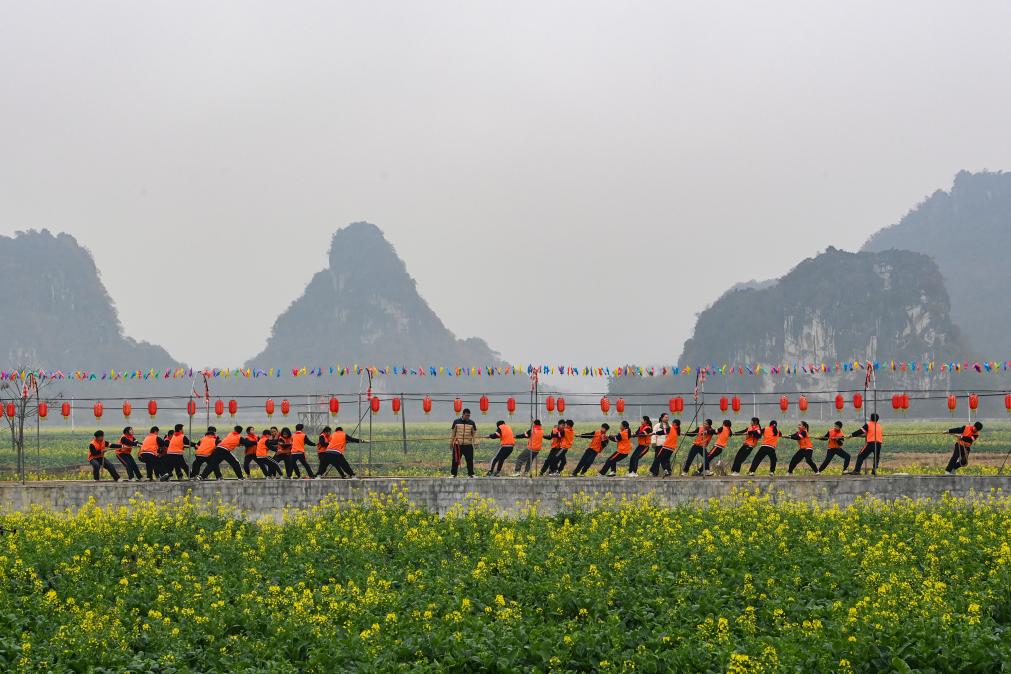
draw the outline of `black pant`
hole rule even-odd
[[[488,475],[499,475],[502,469],[504,462],[513,451],[514,447],[513,445],[502,445],[492,459],[488,473]]]
[[[161,460],[161,478],[165,480],[169,479],[174,469],[177,479],[182,479],[182,475],[190,476],[189,467],[183,454],[165,454]]]
[[[213,470],[220,477],[220,465],[223,461],[228,463],[232,468],[237,478],[241,480],[245,479],[243,474],[241,465],[227,448],[219,446],[214,449],[201,476],[205,480]]]
[[[117,458],[124,467],[126,471],[128,480],[129,479],[135,478],[139,480],[142,476],[139,467],[132,455],[124,453],[122,454],[116,454]]]
[[[90,459],[89,462],[92,468],[93,479],[97,481],[100,480],[100,473],[102,468],[106,469],[115,481],[119,481],[119,475],[114,466],[109,460],[103,457],[101,458]]]
[[[264,476],[265,478],[274,477],[281,477],[282,473],[281,466],[269,456],[261,457],[254,457],[254,460]]]
[[[555,447],[550,449],[548,456],[543,463],[539,472],[540,475],[544,475],[546,472],[553,471],[558,456],[563,450],[559,447]]]
[[[612,471],[615,471],[618,463],[625,459],[629,455],[615,452],[607,459],[599,472],[601,475],[605,475]]]
[[[194,477],[200,475],[200,467],[210,464],[210,456],[197,456],[194,461],[191,467],[191,473]],[[222,475],[219,466],[215,464],[213,471],[217,479],[222,479]]]
[[[704,462],[705,451],[703,447],[694,443],[690,449],[683,466],[682,471],[684,473],[688,473],[693,462],[696,456],[700,457]]]
[[[875,442],[867,442],[862,450],[858,453],[854,470],[855,473],[860,473],[864,461],[873,454],[872,473],[876,475],[877,466],[878,466],[881,448],[881,443]]]
[[[777,463],[777,458],[776,449],[766,445],[764,445],[759,448],[751,465],[749,473],[754,473],[765,458],[768,457],[770,461],[770,472],[774,474]]]
[[[557,474],[560,474],[564,468],[567,462],[567,448],[561,448],[561,449],[556,456],[550,471]]]
[[[298,464],[301,464],[305,469],[310,478],[314,477],[315,475],[307,461],[304,453],[296,453],[289,455],[289,456],[286,462],[286,476],[290,477],[293,470],[298,474]]]
[[[337,470],[341,477],[354,477],[355,473],[343,453],[338,451],[326,451],[320,455],[319,476],[322,477],[328,466],[333,465]]]
[[[143,453],[139,455],[140,461],[145,464],[147,477],[148,480],[152,480],[160,475],[159,465],[160,461],[157,455],[149,453]]]
[[[243,462],[243,470],[246,476],[250,478],[250,468],[251,464],[255,462],[258,466],[260,464],[256,459],[255,453],[248,453],[250,454],[245,454]],[[262,465],[261,468],[262,471]]]
[[[584,452],[572,474],[574,476],[584,475],[594,462],[598,454],[598,452],[588,448]]]
[[[710,465],[713,459],[714,459],[723,453],[724,447],[717,445],[712,449],[706,455],[704,463],[704,470],[709,472]]]
[[[453,457],[451,473],[454,477],[458,475],[458,470],[462,460],[466,460],[467,471],[469,476],[473,477],[474,473],[473,461],[474,451],[473,445],[468,444],[466,445],[458,445],[453,447]]]
[[[829,447],[825,459],[819,467],[819,472],[824,472],[832,460],[834,456],[839,456],[843,458],[844,462],[843,471],[845,472],[848,468],[851,457],[849,453],[840,448],[835,448]]]
[[[955,472],[958,468],[967,466],[968,462],[968,457],[970,449],[960,443],[956,443],[954,447],[952,455],[947,465],[946,470],[948,472]]]
[[[630,458],[629,473],[637,473],[640,461],[649,451],[649,445],[638,445],[632,452]]]
[[[806,462],[809,467],[815,472],[820,472],[813,460],[813,449],[798,449],[792,458],[789,465],[788,472],[792,474],[797,465],[802,461]]]
[[[752,452],[754,448],[752,445],[744,444],[739,449],[735,457],[732,467],[732,473],[739,473],[744,463]]]

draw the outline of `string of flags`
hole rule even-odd
[[[10,369],[0,370],[0,381],[24,381],[32,377],[40,381],[61,380],[76,382],[199,379],[238,379],[328,377],[360,376],[367,373],[374,377],[480,377],[548,375],[611,378],[635,377],[639,378],[688,376],[703,373],[709,376],[742,377],[773,376],[823,376],[875,370],[905,373],[917,372],[964,373],[988,374],[1007,371],[1011,366],[1011,361],[855,361],[850,362],[734,365],[718,364],[651,366],[624,365],[601,367],[541,364],[452,367],[446,366],[405,366],[343,365],[282,368],[175,368],[135,370],[84,370]]]

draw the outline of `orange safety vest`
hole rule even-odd
[[[317,453],[320,454],[326,451],[328,445],[330,441],[330,434],[325,433],[321,433],[317,441]]]
[[[159,447],[159,436],[155,433],[149,433],[142,443],[140,450],[140,454],[152,454],[157,455]]]
[[[92,441],[89,445],[88,461],[99,459],[103,458],[106,449],[109,443],[104,440],[96,440],[98,439]]]
[[[708,429],[704,427],[699,429],[694,444],[703,448],[706,448],[715,434],[714,430],[710,428]]]
[[[630,432],[626,429],[623,429],[619,432],[617,444],[617,453],[624,455],[629,454],[631,450]]]
[[[205,435],[199,442],[195,451],[196,456],[208,457],[212,454],[217,445],[217,437],[213,435]]]
[[[267,443],[271,438],[266,435],[262,435],[258,440],[255,449],[255,456],[259,458],[263,458],[267,457],[269,452],[268,448]]]
[[[256,445],[245,447],[244,455],[255,455],[256,451]],[[259,439],[255,434],[247,434],[246,439],[255,443],[257,443]]]
[[[976,439],[978,439],[978,433],[973,425],[966,425],[962,431],[961,436],[957,442],[967,448],[971,446]]]
[[[647,435],[638,438],[637,445],[640,447],[645,446],[649,446],[652,432],[652,426],[648,424],[642,423],[636,433],[646,433]]]
[[[278,440],[277,449],[277,454],[284,456],[290,455],[291,451],[291,442],[290,438],[286,439],[284,436],[280,436],[276,439]]]
[[[748,427],[747,432],[745,435],[744,445],[750,447],[754,447],[758,441],[758,439],[750,434],[758,432],[757,433],[761,434],[763,429],[762,430],[761,426],[752,424]]]
[[[167,452],[170,454],[183,454],[184,450],[184,435],[181,433],[175,433],[169,441]]]
[[[124,443],[124,440],[133,441],[136,439],[133,435],[123,435],[120,440],[121,448],[115,450],[117,455],[124,454],[132,454],[132,447]]]
[[[527,448],[535,452],[540,451],[542,447],[543,437],[543,428],[540,426],[533,426],[530,431],[530,436],[527,444]]]
[[[677,446],[679,438],[679,430],[673,424],[668,431],[664,442],[663,447],[667,449],[675,449]]]
[[[589,449],[597,453],[601,451],[603,447],[603,442],[605,437],[605,433],[601,430],[597,429],[599,430],[595,431],[590,443]]]
[[[771,426],[767,426],[764,431],[762,441],[763,446],[767,446],[774,449],[777,447],[779,439],[778,429]]]
[[[240,445],[242,436],[239,432],[231,431],[224,439],[219,442],[219,445],[230,451],[235,450]]]
[[[717,435],[715,443],[716,447],[725,448],[731,436],[731,429],[725,426],[723,426]]]
[[[563,432],[554,427],[551,432],[551,436],[550,448],[555,449],[560,448],[561,445]]]
[[[500,438],[500,442],[501,446],[511,446],[515,445],[515,436],[511,428],[507,424],[503,424],[497,428]]]
[[[843,441],[845,437],[845,433],[840,430],[833,428],[828,431],[828,448],[838,449],[843,446]]]
[[[575,437],[575,432],[573,428],[566,427],[563,432],[563,437],[561,441],[561,448],[565,449],[569,449],[573,446]]]
[[[305,433],[301,431],[296,431],[292,438],[292,454],[305,454]]]
[[[883,443],[883,434],[881,426],[879,422],[869,421],[867,423],[866,438],[867,442],[872,442]]]
[[[343,431],[335,431],[331,434],[329,443],[327,446],[327,451],[336,451],[344,453],[347,443],[347,434]]]
[[[808,432],[805,432],[805,436],[798,438],[798,449],[813,449],[813,443]]]

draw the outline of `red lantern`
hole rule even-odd
[[[684,410],[684,400],[682,397],[678,396],[675,400],[676,400],[677,409],[675,410],[678,412],[683,412]]]
[[[147,407],[148,414],[153,418],[156,416],[158,408],[157,402],[154,400],[149,400]]]
[[[103,415],[104,411],[104,405],[100,402],[96,402],[93,406],[93,412],[96,419],[100,419]],[[8,408],[9,411],[14,407],[10,404]]]
[[[275,411],[275,402],[271,399],[267,399],[264,404],[266,415],[267,413],[268,418],[272,417]]]
[[[6,414],[8,417],[13,419],[15,416],[17,411],[14,403],[8,403],[6,406]]]
[[[910,397],[908,393],[903,393],[901,396],[901,406],[903,411],[908,411],[910,403]]]
[[[841,394],[837,394],[834,402],[836,411],[840,411],[844,409],[844,398]]]
[[[566,404],[564,397],[558,397],[556,404],[557,410],[559,414],[563,414],[565,410]]]
[[[1011,413],[1011,394],[1006,394],[1004,400],[1005,406],[1007,411]]]
[[[455,413],[460,414],[463,408],[463,404],[461,399],[457,397],[453,402],[453,406]]]
[[[803,395],[801,395],[798,400],[798,407],[801,412],[807,412],[809,405],[807,397]]]
[[[736,395],[731,398],[731,407],[734,413],[740,412],[742,404],[741,399]]]
[[[40,419],[43,420],[47,418],[48,414],[48,404],[45,402],[39,402],[38,407],[38,414]]]
[[[969,406],[970,410],[974,411],[978,409],[979,403],[979,396],[974,393],[969,395],[969,400],[968,398]]]
[[[375,414],[379,412],[381,404],[379,397],[373,396],[370,401],[370,405],[372,413]]]
[[[610,408],[610,400],[605,396],[600,399],[600,407],[601,411],[605,416],[609,414]]]
[[[555,409],[555,400],[553,396],[548,396],[545,401],[545,406],[548,413],[552,413]]]
[[[729,407],[729,401],[726,396],[722,396],[719,400],[719,407],[722,413],[728,411]]]
[[[901,395],[897,394],[893,394],[891,400],[893,410],[897,410],[901,409]]]
[[[511,417],[515,413],[516,407],[516,401],[513,397],[509,397],[506,404],[508,413]]]
[[[71,406],[69,402],[64,402],[61,406],[61,415],[66,419],[70,417],[71,411]]]
[[[287,399],[283,399],[281,403],[281,412],[283,416],[287,416],[290,412],[290,403]]]
[[[863,396],[859,393],[855,393],[852,398],[853,405],[854,409],[858,410],[862,408],[863,402]]]
[[[957,399],[955,395],[948,395],[947,400],[947,407],[950,412],[955,412],[957,405]]]
[[[489,407],[489,400],[486,395],[482,395],[479,400],[479,408],[482,414],[487,414]]]
[[[122,404],[122,413],[124,417],[128,419],[132,412],[132,406],[130,402],[124,401]]]
[[[334,416],[338,415],[340,405],[339,400],[335,397],[331,397],[329,401],[329,410],[331,415]]]
[[[423,410],[425,415],[430,414],[432,407],[432,401],[430,397],[426,395],[426,396],[423,400]]]
[[[624,399],[619,397],[616,401],[616,412],[619,414],[623,414],[625,409],[625,403]]]
[[[187,413],[189,417],[195,416],[197,410],[197,406],[195,401],[191,399],[187,403]]]
[[[673,397],[669,399],[669,411],[672,413],[676,413],[677,409],[677,406],[676,399]]]
[[[779,407],[781,411],[786,412],[789,407],[789,400],[787,396],[781,396],[779,403]]]
[[[232,399],[228,401],[228,409],[230,416],[234,417],[236,415],[238,408],[238,404],[236,400]]]
[[[401,407],[401,400],[398,396],[392,399],[391,404],[392,412],[396,415],[400,413]]]
[[[216,416],[220,418],[224,412],[224,404],[222,400],[217,400],[214,405],[214,409]]]

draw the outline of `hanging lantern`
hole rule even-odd
[[[731,408],[734,413],[739,413],[741,409],[742,405],[741,399],[736,395],[731,398]]]
[[[903,411],[908,411],[910,403],[910,397],[908,393],[903,393],[901,396],[901,406]]]
[[[1004,396],[1004,401],[1006,409],[1010,414],[1011,412],[1011,394],[1008,394]]]
[[[854,409],[858,410],[862,408],[863,402],[863,396],[859,393],[855,393],[852,398],[853,405]]]
[[[453,400],[453,406],[455,413],[459,414],[462,412],[463,406],[462,400],[458,397]]]
[[[329,401],[329,411],[332,417],[338,415],[340,405],[338,399],[332,396]]]
[[[482,395],[479,400],[479,409],[483,415],[487,414],[489,407],[489,400],[486,395]]]
[[[268,418],[271,418],[275,411],[275,402],[271,399],[267,399],[264,404],[266,415],[267,413]]]
[[[93,412],[96,419],[101,419],[103,415],[104,411],[104,405],[100,402],[96,402],[93,406]],[[13,405],[9,405],[8,407],[9,413],[12,408],[13,410]]]
[[[429,415],[431,411],[432,407],[432,401],[430,397],[426,395],[426,396],[423,400],[422,406],[425,415]]]
[[[38,407],[38,414],[40,419],[43,420],[47,418],[48,414],[48,404],[45,402],[39,402]]]
[[[515,413],[516,407],[516,401],[513,397],[509,397],[506,404],[507,410],[509,415],[511,416]]]
[[[378,396],[373,396],[370,401],[370,407],[373,414],[379,413],[381,404],[380,399]]]
[[[224,402],[220,400],[216,400],[214,405],[214,409],[216,416],[220,418],[224,412]]]
[[[154,400],[149,400],[147,405],[147,409],[149,416],[153,418],[156,416],[158,408],[157,402]]]
[[[128,401],[124,401],[122,404],[122,413],[124,417],[128,419],[132,412],[132,404]]]
[[[228,401],[228,409],[230,416],[234,417],[236,415],[238,408],[238,404],[236,400],[232,399]]]
[[[552,413],[555,409],[555,400],[553,396],[548,396],[545,401],[545,406],[548,413]]]
[[[674,414],[677,410],[677,408],[676,399],[673,397],[669,399],[669,411]]]
[[[974,411],[978,409],[979,403],[979,396],[974,393],[969,395],[968,402],[970,410]]]
[[[779,403],[779,407],[781,411],[786,412],[789,407],[789,400],[787,396],[781,396]]]
[[[834,401],[835,408],[838,412],[844,409],[844,398],[841,394],[837,394]]]
[[[8,403],[5,409],[7,417],[13,419],[16,415],[17,411],[14,403]]]
[[[676,412],[683,412],[685,408],[684,405],[684,401],[683,397],[679,396],[675,398],[677,407]]]
[[[619,414],[623,414],[625,409],[625,402],[623,398],[619,397],[616,401],[616,412]]]
[[[290,403],[287,399],[283,399],[281,403],[281,412],[283,416],[287,416],[290,412]]]
[[[798,407],[801,412],[805,412],[808,410],[809,404],[807,397],[803,395],[801,395],[798,400]]]
[[[394,415],[398,415],[401,409],[401,400],[398,396],[392,399],[391,404],[392,411]]]
[[[729,408],[729,401],[726,396],[722,396],[719,400],[719,407],[722,412],[727,412]]]
[[[950,412],[954,412],[957,407],[957,399],[955,395],[947,395],[947,407]]]
[[[898,394],[893,394],[891,400],[893,410],[897,410],[901,409],[901,396]]]
[[[609,414],[610,408],[610,403],[609,398],[605,396],[600,399],[600,408],[602,413],[606,416]]]
[[[69,402],[63,402],[61,406],[61,414],[63,417],[65,419],[69,418],[71,413],[71,406]]]
[[[195,416],[197,410],[197,406],[195,401],[191,399],[187,403],[187,413],[189,417]]]
[[[559,414],[563,414],[565,410],[566,404],[564,397],[559,397],[556,402],[556,407]]]

